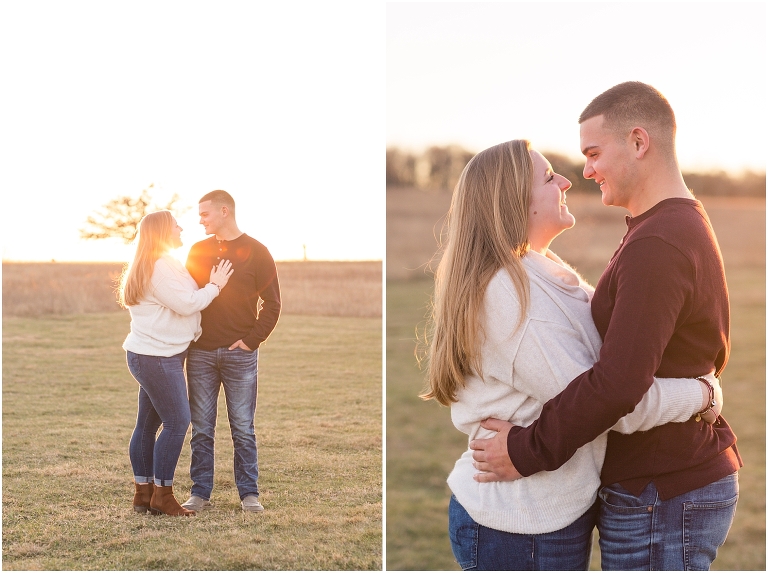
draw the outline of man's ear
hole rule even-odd
[[[222,205],[221,208],[221,213],[223,217],[227,217],[229,214],[229,210],[227,206],[226,205]]]
[[[642,159],[647,152],[650,146],[650,136],[645,128],[639,127],[634,127],[631,131],[630,136],[630,140],[634,148],[636,159]]]

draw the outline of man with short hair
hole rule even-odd
[[[259,345],[267,339],[278,321],[281,307],[280,291],[275,263],[266,247],[239,230],[236,222],[234,200],[227,191],[217,190],[203,196],[199,203],[200,222],[211,237],[193,245],[187,259],[187,268],[200,287],[208,282],[208,268],[222,260],[230,260],[234,271],[226,287],[202,313],[202,336],[191,344],[187,361],[187,372],[192,426],[190,475],[193,483],[190,500],[181,505],[199,512],[212,506],[210,501],[214,480],[214,442],[219,390],[223,386],[234,449],[234,468],[235,480],[243,511],[260,512],[264,509],[259,500],[257,447],[254,428],[254,420],[257,398],[257,362]]]
[[[633,410],[652,383],[653,376],[683,378],[714,370],[718,376],[726,365],[730,350],[728,293],[720,250],[706,212],[685,185],[675,154],[675,116],[669,103],[655,88],[639,82],[627,82],[611,88],[593,100],[579,117],[581,148],[586,158],[584,177],[598,182],[604,204],[627,208],[627,232],[598,283],[592,303],[592,314],[604,343],[597,363],[570,383],[564,391],[544,405],[540,418],[527,428],[513,427],[507,422],[488,420],[482,426],[499,432],[491,440],[474,440],[471,444],[480,482],[514,479],[560,467],[580,447],[607,430],[620,418]],[[611,431],[601,476],[599,527],[603,570],[709,569],[731,526],[738,496],[738,470],[742,465],[734,433],[722,417],[712,426],[697,418],[684,423],[672,423],[627,436]]]

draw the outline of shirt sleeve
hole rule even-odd
[[[156,264],[156,271],[159,275],[157,282],[153,279],[153,295],[162,305],[183,316],[188,316],[205,309],[219,293],[219,288],[210,283],[201,289],[196,290],[187,282],[182,280],[171,268],[166,262],[161,259]]]
[[[633,411],[620,419],[611,429],[624,434],[629,434],[639,431],[647,431],[654,427],[673,422],[679,423],[687,421],[701,410],[702,402],[701,383],[696,379],[654,378],[654,382]]]
[[[510,457],[517,470],[525,477],[539,471],[552,471],[564,464],[578,449],[615,425],[620,418],[633,411],[653,383],[653,378],[660,365],[663,353],[679,321],[683,321],[693,290],[693,269],[687,258],[677,249],[657,237],[648,237],[626,244],[615,262],[616,267],[610,282],[602,288],[615,290],[613,307],[598,360],[593,367],[576,378],[559,394],[545,404],[539,418],[527,428],[515,427],[509,432],[507,445]]]
[[[281,308],[281,297],[278,277],[275,263],[269,252],[265,249],[258,262],[257,280],[259,284],[255,285],[262,303],[253,327],[248,335],[243,338],[245,345],[254,350],[264,341],[266,340],[274,329],[279,319]]]

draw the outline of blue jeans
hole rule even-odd
[[[126,357],[129,370],[139,384],[137,422],[130,441],[129,453],[135,481],[140,484],[154,480],[155,485],[172,486],[176,467],[190,422],[190,410],[183,367],[187,351],[171,357],[161,357],[137,354],[127,350]],[[163,428],[158,436],[157,431],[162,423]]]
[[[618,484],[602,487],[599,492],[600,504],[598,523],[603,570],[708,570],[715,558],[719,547],[724,543],[734,517],[738,496],[738,474],[737,472],[706,486],[667,500],[661,500],[653,483],[649,484],[638,498]]]
[[[597,503],[573,523],[555,532],[534,535],[503,532],[480,525],[472,519],[455,497],[451,496],[449,507],[449,534],[454,556],[463,570],[588,570],[591,554],[592,536],[597,510]]]
[[[219,389],[223,386],[234,449],[234,469],[235,481],[241,501],[247,495],[258,495],[258,461],[254,422],[257,397],[257,371],[258,349],[250,352],[238,348],[233,350],[223,347],[212,351],[190,348],[187,366],[192,427],[190,475],[193,483],[191,494],[206,500],[210,500],[214,479],[214,445]]]

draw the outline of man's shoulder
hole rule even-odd
[[[259,249],[268,250],[266,246],[262,243],[256,239],[245,233],[243,233],[238,239],[248,243],[259,248]]]
[[[674,232],[680,229],[705,228],[708,224],[708,218],[701,203],[696,200],[679,198],[681,199],[667,199],[656,206],[647,221],[651,225],[643,225],[647,231],[657,233],[665,233]]]
[[[657,206],[652,213],[635,227],[626,239],[628,243],[650,238],[656,238],[683,251],[687,251],[702,246],[702,241],[707,242],[714,240],[714,233],[711,227],[708,217],[701,204],[695,200],[668,200]]]
[[[716,238],[706,213],[700,203],[694,200],[679,200],[663,205],[636,225],[627,236],[621,246],[613,268],[615,272],[630,268],[656,268],[670,276],[677,275],[689,277],[697,273],[699,268],[722,268],[722,260]]]
[[[263,259],[267,258],[271,261],[273,259],[269,250],[265,245],[254,238],[244,233],[235,240],[240,241],[250,246],[251,252],[255,255],[257,259]]]

